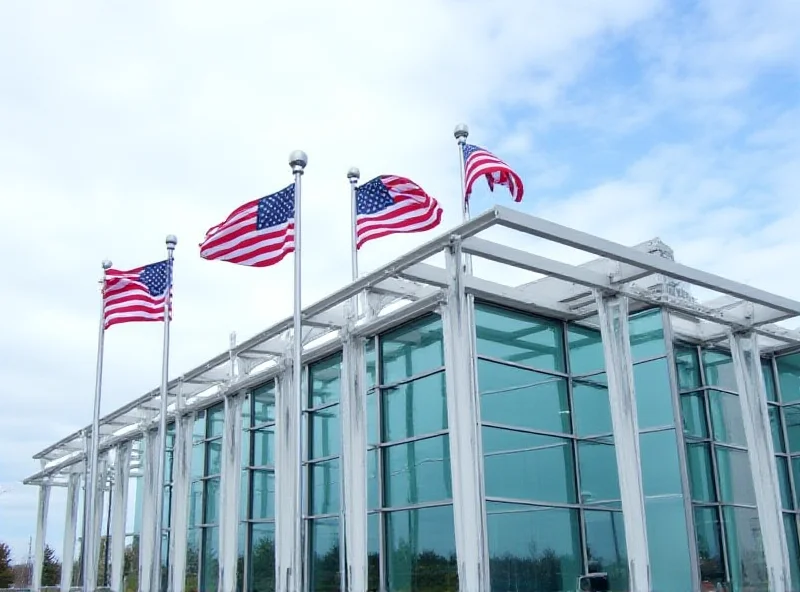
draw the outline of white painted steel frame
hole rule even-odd
[[[111,567],[109,586],[113,592],[119,592],[123,591],[124,571],[124,558],[126,542],[126,524],[128,505],[130,478],[130,462],[133,442],[124,442],[116,448],[114,467],[114,483],[111,505],[112,510],[111,521],[111,539],[110,543]]]
[[[159,569],[158,565],[153,565],[153,554],[155,546],[154,536],[155,506],[157,495],[156,488],[164,485],[158,483],[156,472],[158,461],[158,432],[154,429],[147,432],[144,438],[145,442],[143,464],[143,476],[141,522],[142,526],[140,535],[139,554],[139,571],[138,576],[139,592],[158,592],[152,588],[153,572]]]
[[[224,410],[224,421],[222,443],[222,462],[220,480],[219,537],[219,566],[218,591],[223,592],[234,592],[236,588],[236,572],[238,561],[238,534],[240,510],[242,423],[242,410],[245,397],[244,393],[225,397]]]
[[[41,588],[46,537],[47,524],[51,486],[47,484],[43,484],[39,486],[39,494],[37,512],[37,521],[34,554],[34,561],[32,579],[32,586],[33,590],[37,591]]]
[[[187,562],[188,524],[190,501],[191,473],[191,464],[193,443],[192,439],[194,419],[193,415],[179,417],[175,430],[175,436],[173,451],[171,510],[169,552],[169,592],[183,592],[185,584],[185,573]]]
[[[77,472],[72,472],[68,478],[64,530],[62,553],[62,564],[60,582],[61,590],[68,591],[71,587],[73,571],[77,530],[77,523],[79,507],[79,503],[82,475]]]
[[[757,337],[752,331],[746,333],[732,332],[729,337],[743,422],[754,489],[763,548],[769,580],[769,591],[774,592],[786,592],[791,590],[791,576],[788,549],[785,533],[779,484],[767,402],[766,389],[762,372]]]

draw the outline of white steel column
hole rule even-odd
[[[39,486],[39,493],[35,549],[35,555],[32,579],[32,587],[34,592],[38,592],[41,587],[45,545],[46,543],[46,531],[49,506],[50,488],[50,484],[43,484]]]
[[[126,535],[126,524],[130,475],[130,464],[132,448],[132,441],[122,443],[116,447],[116,453],[114,469],[113,491],[111,503],[111,529],[110,551],[111,563],[109,586],[113,592],[121,592],[123,588],[125,543]]]
[[[139,572],[138,576],[139,592],[151,592],[151,585],[152,571],[157,568],[153,564],[153,555],[155,543],[154,538],[155,531],[154,526],[156,497],[158,484],[157,480],[158,444],[158,430],[148,430],[144,436],[145,446],[143,457],[143,486],[139,556]]]
[[[446,302],[442,308],[446,370],[447,407],[449,431],[456,550],[458,559],[459,586],[464,590],[483,592],[490,590],[485,505],[482,494],[483,462],[479,423],[480,414],[478,394],[474,377],[474,367],[471,353],[473,334],[469,300],[465,292],[460,238],[456,237],[445,251],[448,284]]]
[[[169,584],[168,589],[172,592],[183,592],[186,576],[188,533],[188,525],[189,499],[191,479],[191,459],[193,442],[192,437],[193,415],[180,417],[176,422],[175,437],[173,449],[171,524],[169,552]]]
[[[791,578],[788,549],[783,522],[781,499],[767,404],[766,390],[761,369],[758,341],[754,332],[741,333],[731,333],[729,337],[735,372],[752,476],[756,499],[762,543],[765,556],[771,592],[785,592],[791,589]]]
[[[624,297],[596,292],[596,298],[606,369],[613,434],[617,463],[630,578],[630,592],[650,592],[650,572],[645,510],[640,459],[638,421],[628,323],[628,300]]]
[[[283,370],[276,380],[276,454],[275,465],[276,493],[275,498],[276,552],[276,592],[297,592],[301,590],[302,580],[302,540],[296,540],[296,531],[295,524],[301,514],[303,507],[297,469],[301,460],[301,452],[298,448],[299,441],[298,436],[301,418],[297,417],[297,410],[291,364],[288,360],[283,363]]]
[[[93,506],[88,513],[90,521],[89,527],[85,529],[89,543],[85,548],[85,552],[89,553],[91,561],[87,563],[87,570],[83,577],[87,590],[95,591],[97,587],[98,571],[100,555],[104,501],[104,492],[106,483],[107,455],[102,457],[97,459],[97,476],[92,478],[95,491],[93,499]]]
[[[238,556],[237,546],[240,508],[242,413],[244,393],[238,394],[226,397],[224,401],[224,430],[222,440],[219,545],[219,573],[218,588],[219,592],[236,592],[236,572]]]
[[[367,592],[367,476],[366,397],[366,375],[364,351],[365,338],[353,336],[348,330],[343,339],[343,366],[341,407],[342,429],[342,453],[341,457],[343,486],[342,505],[344,520],[343,525],[346,555],[346,579],[348,592]]]
[[[62,591],[66,592],[71,588],[75,551],[77,520],[79,505],[79,495],[81,487],[81,481],[82,477],[81,473],[75,472],[70,474],[67,489],[66,509],[65,516],[63,545],[62,550],[62,563],[60,585]]]

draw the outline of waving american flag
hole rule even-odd
[[[468,202],[474,183],[481,177],[485,177],[491,191],[493,191],[495,184],[506,186],[515,202],[522,201],[524,190],[522,181],[518,174],[511,169],[507,164],[485,149],[471,144],[463,144],[463,149],[465,172],[465,191],[464,199]]]

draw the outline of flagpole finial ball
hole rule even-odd
[[[289,163],[293,170],[295,171],[304,169],[306,167],[308,160],[307,154],[301,150],[295,150],[290,154],[289,159]]]
[[[166,240],[167,247],[171,249],[174,249],[177,243],[177,238],[175,235],[169,234],[171,235],[167,235]]]
[[[461,123],[455,126],[454,133],[454,137],[458,140],[464,139],[464,140],[468,137],[469,133],[469,127],[465,124]]]
[[[107,270],[111,268],[112,267],[112,263],[111,261],[106,259],[102,261],[102,268],[105,270]]]
[[[354,182],[355,181],[357,181],[360,177],[360,170],[356,167],[352,167],[348,170],[347,174],[347,178]]]

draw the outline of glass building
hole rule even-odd
[[[43,469],[25,481],[40,488],[36,571],[40,573],[49,496],[53,487],[66,487],[64,558],[91,551],[97,557],[98,573],[76,574],[65,561],[62,587],[79,581],[116,590],[291,592],[553,592],[583,590],[679,592],[722,590],[733,592],[800,590],[800,332],[783,326],[800,315],[800,302],[675,263],[671,250],[657,239],[630,248],[498,206],[304,309],[303,384],[293,385],[288,321],[272,327],[170,383],[165,481],[158,484],[158,389],[102,419],[99,435],[102,480],[88,480],[102,494],[81,519],[88,427],[37,453]],[[536,255],[530,236],[583,251],[588,263],[577,265]],[[100,552],[101,540],[111,549],[106,559]]]

